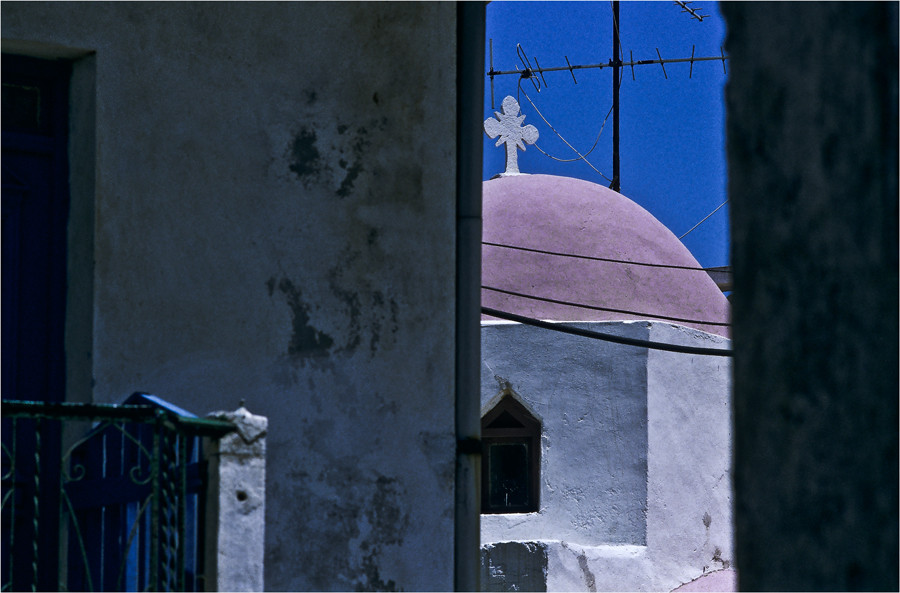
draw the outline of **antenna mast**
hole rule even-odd
[[[520,70],[517,65],[515,70],[495,70],[493,63],[493,39],[490,40],[490,70],[485,74],[490,78],[491,96],[491,107],[494,108],[494,77],[502,75],[516,75],[523,79],[530,79],[536,90],[540,93],[541,81],[548,86],[543,72],[550,72],[568,70],[576,85],[575,70],[586,69],[601,69],[609,67],[613,69],[612,99],[613,127],[613,167],[610,188],[617,192],[621,191],[620,172],[620,127],[619,123],[620,107],[620,91],[621,69],[626,66],[630,67],[634,80],[634,66],[657,64],[661,66],[664,76],[668,78],[664,64],[686,62],[690,63],[689,77],[692,77],[693,66],[694,62],[707,61],[721,61],[725,72],[725,62],[728,58],[720,48],[720,56],[695,57],[693,46],[690,58],[663,59],[657,47],[657,60],[634,60],[632,52],[629,62],[624,62],[622,57],[619,15],[619,0],[612,0],[613,38],[613,57],[606,63],[572,65],[566,56],[566,66],[542,68],[535,57],[536,68],[532,68],[529,58],[520,44],[517,44],[517,52],[524,69]],[[693,18],[701,22],[709,15],[700,14],[699,9],[690,8],[691,1],[674,1],[679,6]]]
[[[620,83],[620,70],[622,62],[620,58],[619,15],[619,0],[613,0],[613,113],[613,165],[612,182],[610,186],[615,192],[620,192],[620,166],[619,143],[619,105]]]

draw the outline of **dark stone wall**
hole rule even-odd
[[[724,3],[730,76],[727,91],[727,130],[732,226],[735,456],[734,461],[736,556],[741,590],[898,590],[898,234],[897,3],[805,3]]]

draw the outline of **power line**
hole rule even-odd
[[[612,20],[614,29],[616,36],[620,37],[618,20],[619,21],[617,8],[616,3],[612,0],[609,2],[612,15]],[[624,62],[624,54],[620,43],[619,45],[618,50],[618,55],[620,60]]]
[[[706,321],[646,313],[577,303],[544,297],[540,297],[503,289],[482,285],[482,289],[488,290],[522,298],[585,309],[609,312],[661,319],[676,322],[728,327],[731,323]]]
[[[579,259],[589,260],[640,266],[673,269],[678,269],[707,272],[707,268],[666,264],[661,264],[645,262],[639,262],[609,258],[581,255],[550,251],[533,248],[521,247],[486,241],[482,241],[482,244],[492,246],[549,255]]]
[[[491,316],[541,328],[579,336],[632,346],[689,354],[694,354],[725,357],[732,357],[734,352],[730,349],[718,349],[675,345],[674,344],[629,338],[570,326],[556,323],[552,323],[518,315],[482,306],[481,313]]]
[[[679,240],[684,238],[686,236],[701,224],[714,214],[726,204],[730,201],[727,199],[710,213],[696,224],[688,231],[679,237]]]
[[[529,102],[541,118],[559,138],[577,154],[579,155],[579,159],[575,160],[582,160],[597,173],[606,179],[612,181],[585,158],[585,155],[583,155],[558,133],[554,127],[549,123],[524,90],[521,89],[521,78],[518,82],[518,90]],[[546,154],[543,150],[539,149],[542,153]],[[601,126],[601,134],[602,132],[603,126]],[[604,119],[604,127],[606,121]]]
[[[599,132],[592,147],[582,156],[571,159],[564,159],[552,156],[542,149],[535,142],[534,147],[543,154],[549,158],[556,161],[565,163],[583,160],[590,154],[591,154],[598,144],[604,128],[609,117],[612,112],[612,106],[603,121]],[[539,115],[550,128],[556,133],[556,132],[552,125],[538,112]],[[532,102],[532,105],[537,112],[537,109]]]

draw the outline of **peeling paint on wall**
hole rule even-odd
[[[363,559],[363,565],[366,577],[364,581],[356,583],[355,591],[359,592],[368,591],[400,591],[394,580],[383,581],[380,577],[377,562],[377,557],[373,554],[368,554]]]
[[[291,311],[292,323],[291,337],[287,349],[288,356],[295,360],[303,361],[310,357],[328,356],[328,351],[334,344],[333,338],[327,334],[311,326],[309,312],[310,306],[302,300],[302,292],[289,279],[283,278],[277,285],[278,290],[285,295],[289,307]],[[271,278],[266,284],[271,297],[274,293],[275,279]]]
[[[342,158],[339,162],[340,166],[346,169],[347,173],[341,183],[340,187],[336,193],[339,197],[347,197],[351,192],[353,188],[353,183],[356,179],[359,173],[363,171],[363,166],[358,162],[355,163],[348,168],[346,166],[346,162]]]
[[[331,268],[327,276],[329,289],[341,304],[347,316],[348,323],[347,340],[338,350],[350,352],[354,351],[366,340],[371,355],[375,354],[380,347],[394,345],[399,327],[399,305],[395,299],[389,297],[381,290],[370,288],[366,282],[361,287],[357,280],[368,264],[361,251],[348,249],[341,257],[341,263]],[[366,242],[370,247],[374,247],[378,236],[377,230],[371,228],[366,235]]]
[[[726,569],[730,568],[731,562],[728,560],[722,558],[722,552],[718,546],[714,548],[714,552],[711,560],[720,564],[722,569]]]
[[[378,119],[372,119],[352,130],[351,125],[344,123],[335,124],[336,135],[329,129],[315,129],[309,126],[303,126],[294,136],[288,151],[289,169],[308,188],[315,184],[325,184],[338,187],[333,191],[338,198],[346,198],[353,194],[356,183],[363,172],[367,170],[363,164],[368,150],[372,147],[374,135],[385,130],[390,121],[385,117]],[[316,101],[316,94],[310,91],[306,93],[308,105]],[[329,146],[327,138],[331,138],[333,142]],[[333,168],[332,163],[338,164]]]
[[[397,591],[405,587],[393,576],[385,575],[384,556],[402,546],[411,523],[406,501],[408,496],[400,479],[371,472],[361,472],[357,458],[343,458],[334,461],[314,477],[305,472],[297,471],[290,487],[295,504],[290,516],[282,520],[284,525],[291,525],[295,528],[280,530],[272,554],[267,556],[267,563],[285,561],[279,551],[285,546],[297,552],[297,558],[321,557],[322,561],[306,568],[306,580],[301,590]],[[321,556],[321,550],[327,550],[327,555]],[[287,485],[276,485],[279,489]]]
[[[366,552],[363,558],[363,567],[365,579],[356,581],[355,591],[399,591],[398,585],[392,580],[384,581],[378,571],[378,559],[384,545],[402,545],[404,532],[409,524],[409,518],[402,506],[403,494],[399,487],[396,479],[379,476],[376,481],[376,490],[370,504],[366,506],[364,514],[372,528],[369,538],[360,543],[360,548]]]
[[[296,174],[301,181],[305,181],[305,177],[309,175],[313,175],[319,172],[323,166],[320,160],[320,154],[316,146],[316,142],[317,138],[315,130],[308,128],[303,128],[294,138],[291,145],[291,162],[289,169]]]
[[[328,274],[328,285],[332,294],[337,300],[341,323],[338,324],[338,331],[326,332],[310,325],[310,304],[303,299],[302,291],[289,279],[272,277],[266,283],[269,296],[274,296],[276,289],[284,295],[291,312],[292,322],[291,337],[287,349],[288,357],[302,362],[312,357],[326,356],[330,353],[353,353],[362,345],[367,347],[370,356],[374,356],[380,348],[394,346],[399,328],[399,318],[400,306],[396,300],[387,296],[383,291],[372,289],[364,284],[362,288],[348,282],[348,277],[354,277],[355,270],[366,263],[360,259],[361,253],[357,251],[343,257],[344,263],[333,267]],[[379,233],[372,228],[367,234],[367,243],[373,245]]]

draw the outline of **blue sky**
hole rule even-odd
[[[620,95],[620,144],[621,192],[648,210],[679,237],[726,200],[726,178],[724,122],[724,86],[727,76],[720,61],[695,62],[689,79],[689,63],[666,64],[664,74],[660,65],[641,65],[623,72]],[[543,68],[566,66],[566,55],[571,65],[606,63],[612,56],[612,2],[509,2],[496,0],[487,4],[487,39],[493,38],[493,65],[495,70],[523,69],[516,47],[519,43],[535,68],[535,57]],[[663,58],[690,58],[693,45],[696,57],[719,55],[726,31],[716,3],[698,0],[690,6],[707,17],[700,23],[672,2],[620,2],[620,38],[625,61],[657,59],[657,49]],[[545,73],[538,93],[530,80],[521,80],[521,88],[560,135],[583,154],[591,148],[612,105],[612,68],[576,70],[577,86],[568,71]],[[728,204],[681,240],[705,268],[729,264]],[[545,156],[532,145],[518,155],[520,171],[576,177],[609,187],[609,182],[582,161],[562,163]],[[541,136],[536,144],[552,156],[563,159],[577,158],[541,118],[523,94],[519,94],[524,123],[536,126]],[[610,114],[595,150],[586,158],[603,174],[612,178],[612,118]],[[485,118],[499,110],[504,96],[517,94],[518,75],[495,76],[493,111],[491,107],[490,80],[485,77]],[[505,151],[484,135],[484,180],[504,170]],[[486,71],[490,68],[489,46],[485,48]]]

